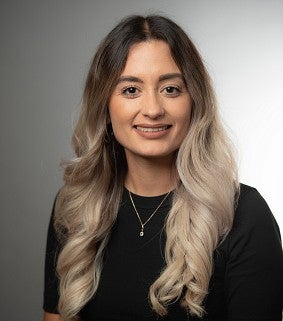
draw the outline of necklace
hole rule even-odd
[[[131,202],[135,212],[137,216],[141,226],[141,230],[139,234],[141,237],[144,236],[144,229],[145,225],[149,222],[156,213],[170,193],[170,191],[168,192],[162,200],[161,202],[149,217],[145,222],[142,222],[142,221],[136,207],[134,202],[130,191],[128,191]]]

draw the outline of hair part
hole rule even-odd
[[[145,41],[158,40],[164,41],[169,45],[173,59],[183,74],[188,90],[193,102],[189,133],[177,152],[176,165],[180,182],[173,195],[173,203],[166,222],[166,233],[167,237],[165,251],[166,265],[159,276],[151,286],[149,295],[152,307],[160,315],[166,315],[168,304],[179,300],[191,315],[203,316],[204,311],[203,302],[208,290],[213,264],[213,253],[220,241],[231,229],[233,219],[235,198],[239,187],[236,167],[230,143],[219,120],[214,94],[209,77],[201,58],[193,43],[181,28],[168,18],[156,15],[144,16],[130,16],[121,21],[106,37],[99,46],[93,60],[86,80],[81,113],[73,135],[72,142],[77,157],[65,164],[64,184],[57,197],[55,213],[55,228],[62,242],[62,249],[56,266],[60,279],[60,289],[59,312],[64,321],[73,321],[78,319],[78,313],[93,296],[97,289],[102,268],[102,256],[118,213],[127,165],[123,148],[109,132],[111,126],[109,122],[108,103],[117,81],[125,66],[130,48],[135,44]]]

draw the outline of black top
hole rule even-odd
[[[210,284],[209,293],[205,301],[206,316],[202,320],[217,321],[280,321],[282,316],[282,309],[283,261],[279,230],[275,220],[266,203],[257,190],[241,183],[241,191],[232,229],[225,240],[219,245],[214,254],[214,271]],[[117,221],[113,228],[110,240],[105,251],[103,268],[99,286],[95,295],[92,299],[82,310],[80,314],[83,321],[130,320],[140,321],[163,320],[181,321],[185,320],[196,321],[200,319],[188,315],[178,302],[170,306],[168,316],[160,318],[151,310],[148,298],[148,291],[150,286],[158,276],[165,264],[163,253],[165,242],[164,224],[166,216],[170,208],[171,198],[167,198],[164,203],[146,226],[144,230],[144,236],[139,236],[140,224],[131,204],[126,188],[123,195]],[[56,257],[59,249],[53,226],[53,220],[50,220],[47,243],[45,274],[44,311],[57,313],[58,291],[57,293],[58,281],[55,272]],[[164,196],[150,197],[143,197],[133,194],[133,198],[143,223],[158,205]]]

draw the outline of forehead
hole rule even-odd
[[[135,44],[130,48],[122,75],[134,74],[160,73],[175,73],[180,71],[173,58],[168,44],[166,42],[159,40],[151,40]]]

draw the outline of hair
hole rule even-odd
[[[180,181],[173,194],[171,209],[166,220],[166,239],[165,252],[166,266],[150,288],[149,295],[152,307],[160,316],[166,315],[169,304],[178,300],[190,314],[200,316],[204,314],[203,302],[207,294],[213,267],[213,253],[219,243],[231,229],[239,186],[236,167],[230,143],[219,119],[215,98],[208,73],[196,48],[184,31],[170,19],[157,15],[149,16],[130,16],[121,21],[106,37],[99,46],[91,64],[87,78],[83,96],[81,113],[73,134],[72,141],[77,157],[65,163],[64,184],[57,197],[55,213],[55,228],[62,245],[57,264],[57,270],[60,280],[60,288],[59,311],[64,321],[79,320],[78,314],[82,308],[95,294],[100,280],[103,253],[118,213],[127,166],[124,150],[114,137],[109,137],[109,125],[108,102],[117,80],[124,68],[130,48],[134,44],[146,41],[157,40],[165,41],[170,48],[173,59],[183,74],[187,88],[192,100],[192,110],[189,130],[177,153],[175,164]]]

